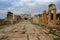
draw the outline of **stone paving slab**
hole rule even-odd
[[[27,40],[26,36],[25,38],[9,38],[6,40]]]
[[[29,34],[29,40],[38,40],[37,35],[33,34]]]
[[[11,34],[7,36],[10,38],[16,38],[27,37],[27,34],[23,34],[17,33],[11,33]]]
[[[53,40],[53,38],[47,35],[42,31],[44,30],[40,28],[40,27],[30,23],[26,22],[21,22],[23,23],[19,23],[14,25],[10,27],[8,27],[4,29],[3,28],[0,32],[0,40]],[[24,31],[25,31],[25,33],[20,33]],[[5,33],[4,34],[4,32],[5,32]]]
[[[25,28],[26,28],[25,31],[26,29],[26,33],[35,33],[34,29],[36,28],[32,25],[30,23],[29,25],[27,24]]]

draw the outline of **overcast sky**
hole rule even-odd
[[[54,3],[55,4],[57,8],[57,12],[60,12],[59,9],[60,11],[60,0],[0,0],[0,18],[2,18],[6,17],[7,11],[10,11],[17,15],[22,14],[36,14],[40,13],[41,14],[43,10],[48,10],[48,5],[52,3]]]

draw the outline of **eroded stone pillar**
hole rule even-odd
[[[53,16],[53,25],[56,26],[56,10],[52,10],[54,11]]]
[[[47,19],[46,10],[44,10],[44,25],[48,24],[47,23]]]
[[[48,25],[50,25],[51,19],[51,11],[48,11]]]
[[[44,23],[44,18],[42,13],[42,26]]]
[[[42,16],[42,24],[45,25],[47,24],[47,21],[46,10],[44,10]]]
[[[13,13],[9,12],[8,11],[7,18],[8,24],[13,24]]]

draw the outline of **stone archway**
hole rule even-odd
[[[51,14],[53,10],[53,26],[56,26],[56,5],[54,4],[50,4],[49,6],[48,17],[48,23],[50,26],[51,22],[51,17],[52,15]]]
[[[29,19],[25,17],[24,20],[28,20]]]

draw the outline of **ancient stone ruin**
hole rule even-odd
[[[26,14],[16,15],[11,12],[8,12],[7,15],[7,24],[11,24],[20,22],[22,19],[22,21],[25,20],[31,20],[32,23],[39,24],[46,26],[49,25],[47,26],[51,26],[56,27],[56,23],[57,25],[56,20],[60,20],[60,17],[58,15],[57,17],[56,10],[56,5],[55,4],[52,4],[48,5],[48,12],[47,10],[43,10],[42,14],[38,15],[40,14],[34,15],[33,18],[31,14]]]
[[[48,23],[49,25],[53,23],[53,26],[56,26],[56,5],[54,4],[50,4],[48,10]],[[53,20],[51,20],[51,13],[53,13]]]
[[[22,19],[20,15],[14,15],[14,23],[17,23],[21,21]]]
[[[23,20],[29,20],[31,18],[31,14],[22,14],[20,15]]]
[[[34,15],[33,19],[32,20],[33,22],[31,23],[34,23],[39,24],[39,20],[40,22],[39,17],[38,15]]]
[[[44,10],[41,16],[39,17],[38,15],[33,17],[33,22],[37,24],[41,23],[41,24],[45,26],[49,25],[47,26],[52,26],[56,27],[56,5],[54,4],[50,4],[48,7],[48,11]]]
[[[9,12],[7,14],[7,20],[8,24],[13,24],[13,13]]]

